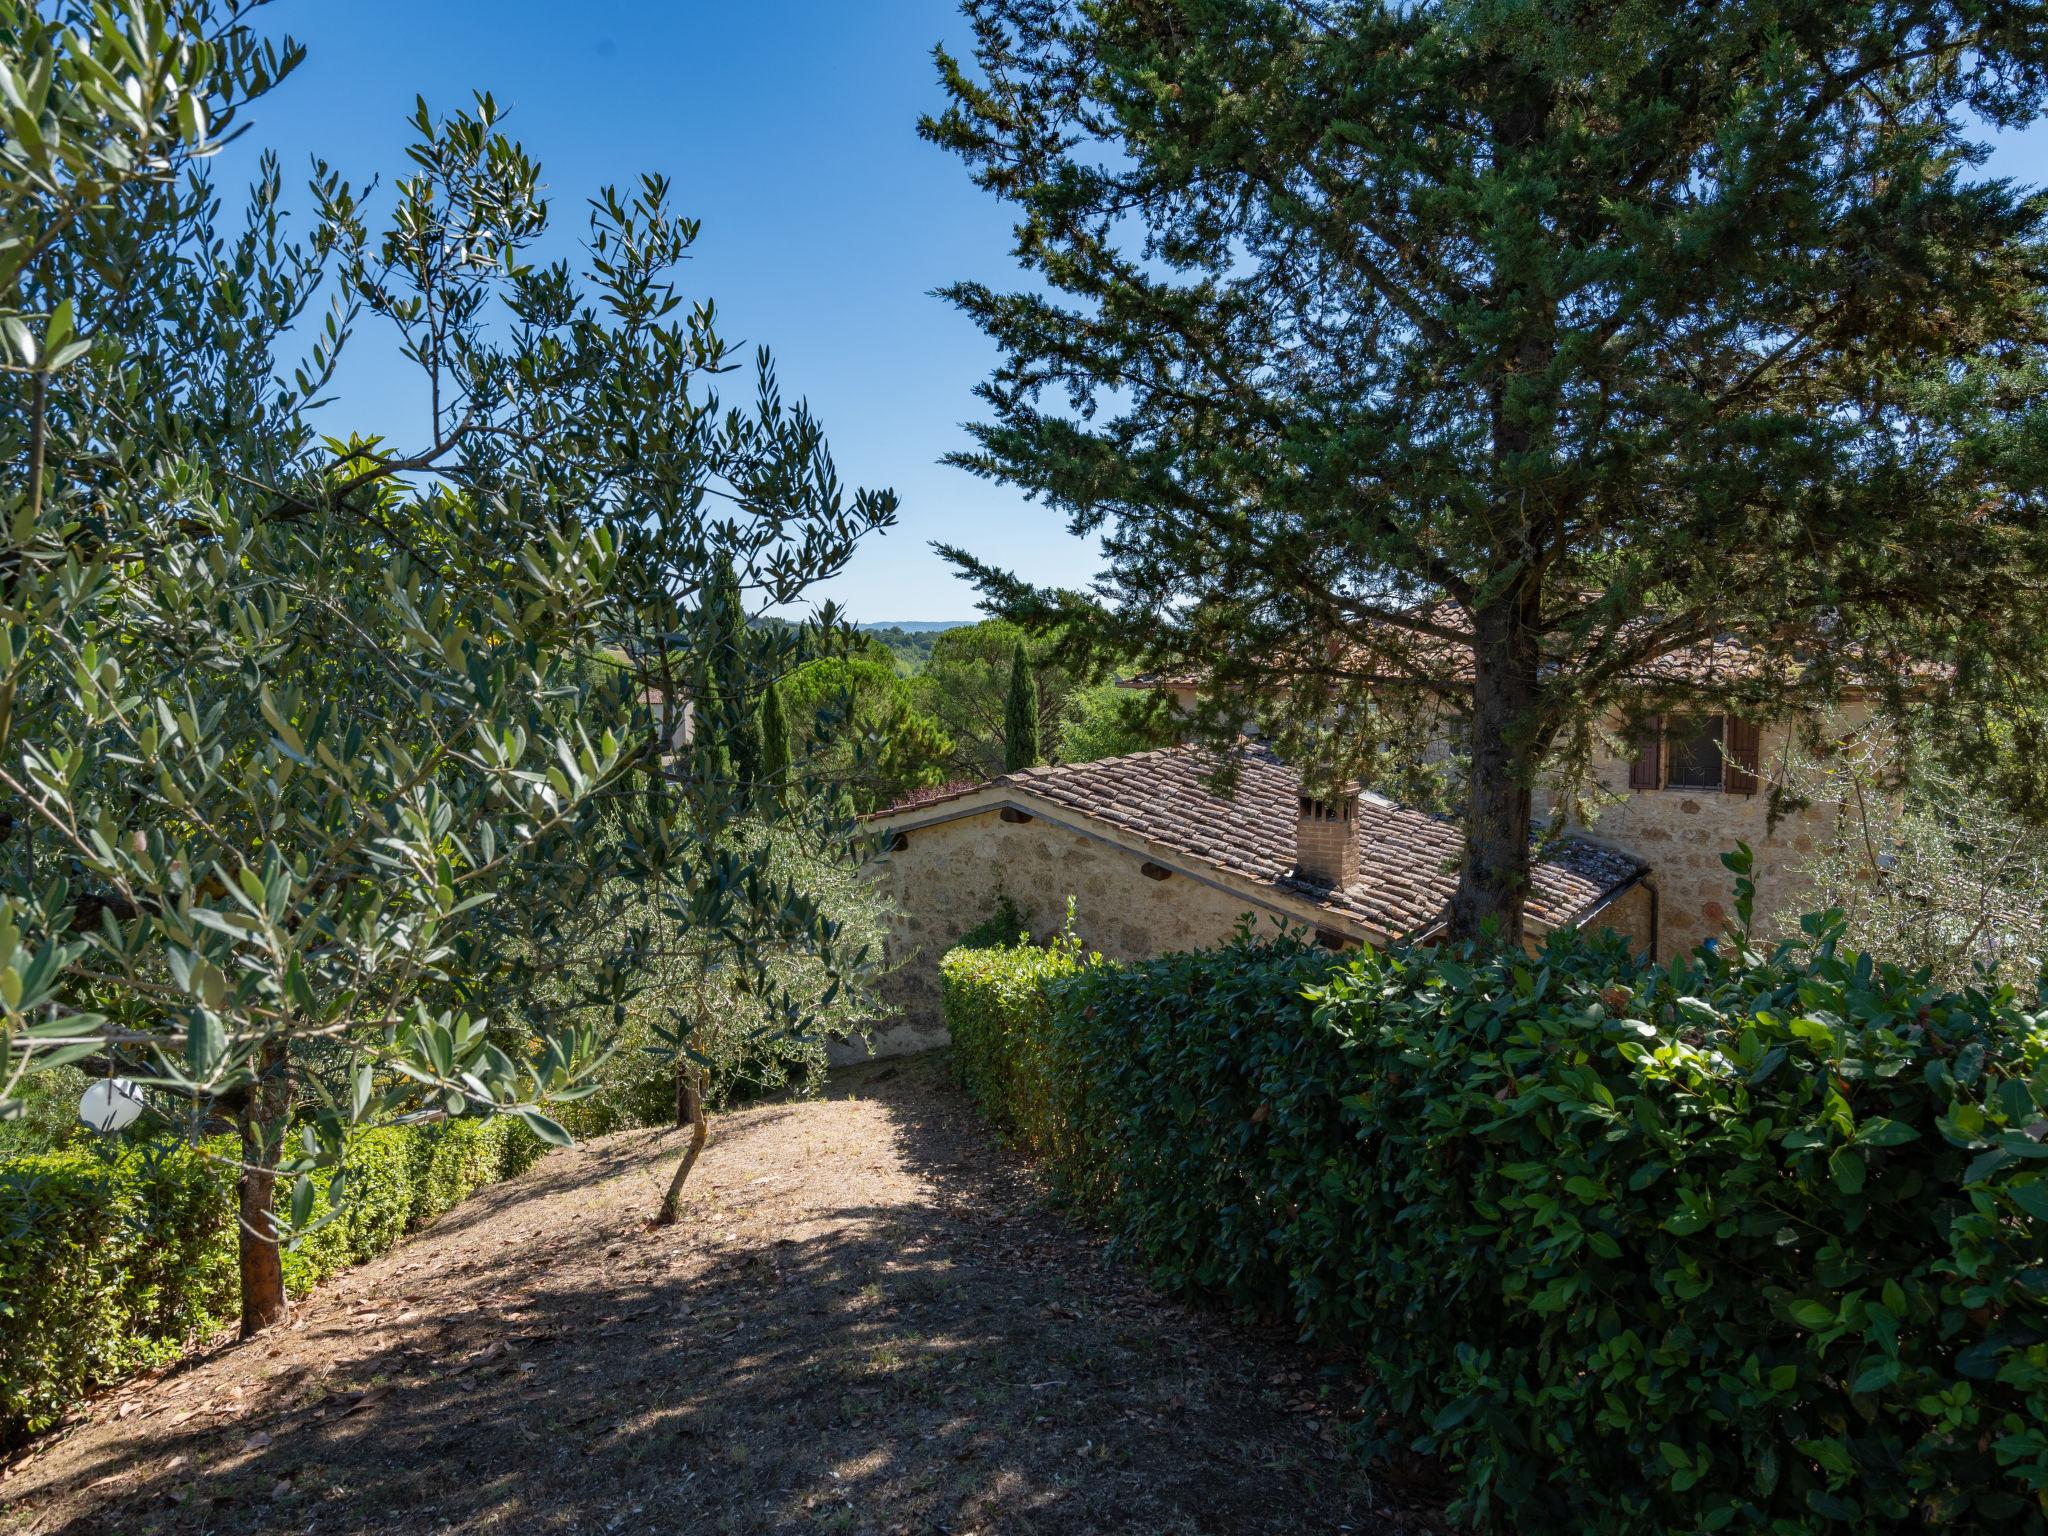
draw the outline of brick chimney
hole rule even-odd
[[[1359,799],[1355,786],[1330,799],[1302,795],[1298,801],[1295,877],[1307,883],[1338,888],[1350,885],[1359,874],[1359,847],[1357,821]]]

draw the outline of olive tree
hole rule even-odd
[[[2008,810],[1969,779],[1891,730],[1873,730],[1845,740],[1824,756],[1793,768],[1811,782],[1811,794],[1842,807],[1831,836],[1814,849],[1796,900],[1803,909],[1778,915],[1786,931],[1795,931],[1803,912],[1830,910],[1849,944],[1950,986],[2035,984],[2048,966],[2048,843],[2038,825]]]
[[[278,1245],[315,1209],[317,1179],[343,1199],[342,1154],[364,1127],[424,1116],[506,1112],[560,1141],[549,1103],[581,1092],[645,966],[649,932],[628,924],[590,969],[579,1009],[532,1009],[530,936],[622,879],[724,949],[742,983],[774,996],[774,966],[749,957],[769,935],[840,968],[834,924],[732,827],[759,814],[742,789],[668,756],[650,685],[679,697],[708,665],[697,596],[727,557],[780,603],[841,566],[857,537],[891,519],[887,493],[844,496],[809,412],[783,404],[764,353],[748,407],[724,408],[709,382],[729,366],[708,304],[684,306],[669,278],[696,234],[657,177],[595,199],[579,262],[533,259],[551,224],[537,165],[503,130],[490,96],[445,119],[419,105],[411,172],[375,196],[316,163],[303,235],[289,223],[282,168],[270,157],[230,218],[207,161],[303,57],[296,43],[264,36],[248,0],[142,1],[122,11],[0,0],[0,425],[0,1008],[0,1106],[28,1073],[80,1062],[133,1078],[192,1131],[225,1117],[240,1125],[244,1332],[283,1315]],[[404,444],[323,436],[314,423],[343,350],[363,325],[387,328],[427,382],[428,409]]]

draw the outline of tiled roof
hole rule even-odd
[[[1238,778],[1231,797],[1219,796],[1209,784],[1216,758],[1197,746],[1172,747],[1089,763],[1027,770],[990,782],[988,789],[1010,788],[1077,811],[1091,819],[1279,891],[1392,937],[1427,928],[1441,916],[1458,880],[1450,866],[1463,846],[1458,824],[1370,796],[1362,798],[1358,822],[1361,851],[1359,879],[1339,891],[1293,879],[1300,773],[1263,747],[1247,744],[1237,749]],[[1630,857],[1573,837],[1552,844],[1534,867],[1528,913],[1537,926],[1569,925],[1646,868]]]
[[[991,782],[986,780],[953,780],[939,785],[916,788],[906,793],[903,798],[882,809],[864,816],[862,820],[873,820],[954,800],[987,788]]]

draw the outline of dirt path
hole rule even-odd
[[[1035,1181],[988,1140],[932,1056],[849,1074],[824,1101],[756,1107],[719,1118],[680,1229],[643,1230],[679,1143],[673,1135],[630,1132],[550,1157],[525,1177],[477,1196],[420,1236],[320,1289],[280,1335],[216,1346],[177,1369],[100,1400],[87,1420],[34,1446],[0,1481],[0,1532],[24,1533],[465,1532],[1144,1532],[1408,1532],[1434,1528],[1401,1488],[1369,1484],[1338,1457],[1332,1427],[1315,1407],[1316,1361],[1289,1344],[1157,1298],[1046,1207]]]

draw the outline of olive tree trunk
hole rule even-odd
[[[679,1060],[677,1084],[677,1126],[690,1128],[690,1141],[664,1196],[656,1221],[657,1226],[673,1225],[679,1218],[681,1197],[687,1180],[708,1141],[708,1121],[704,1107],[704,1086],[700,1070],[692,1063]]]
[[[288,1113],[289,1087],[288,1068],[283,1047],[275,1044],[263,1052],[257,1081],[251,1086],[239,1117],[243,1167],[239,1187],[239,1264],[241,1299],[240,1335],[249,1338],[284,1320],[288,1313],[275,1216],[276,1170]]]

